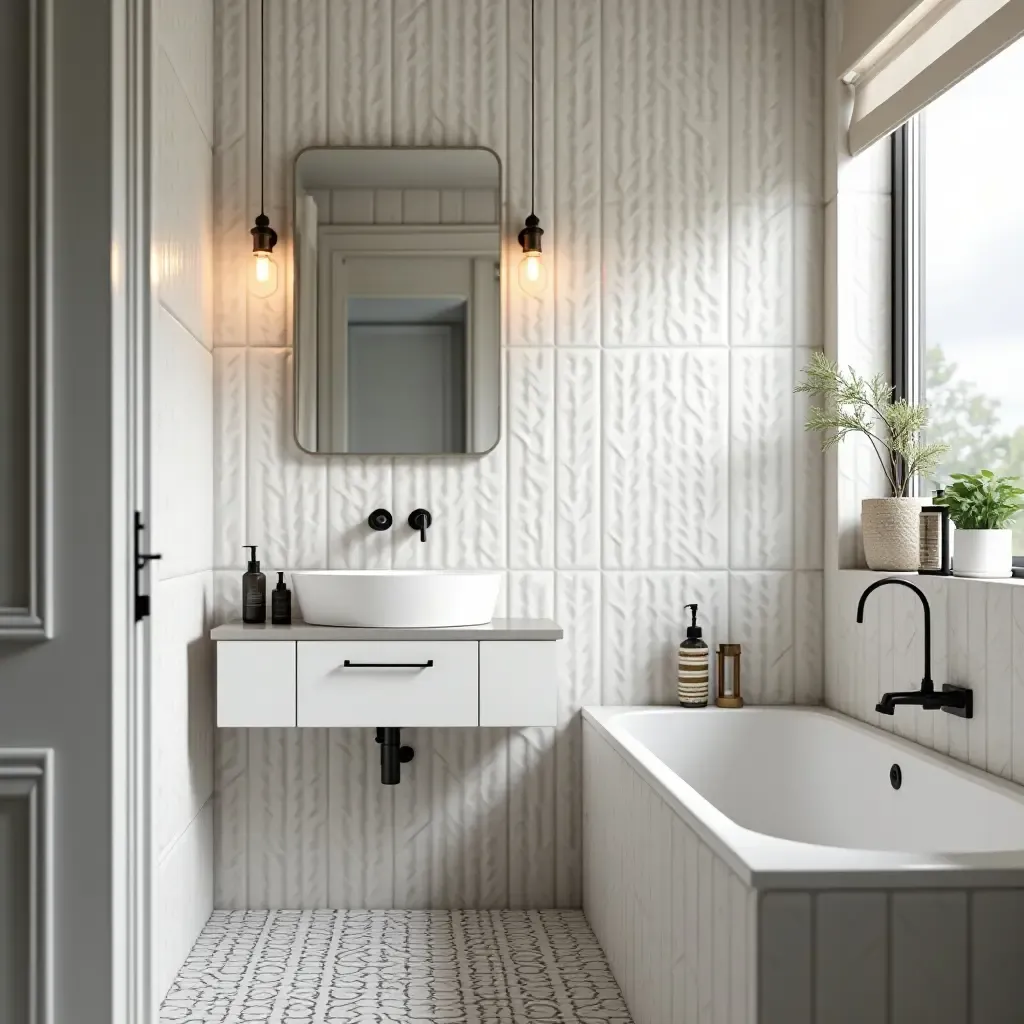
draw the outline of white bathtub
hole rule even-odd
[[[679,709],[588,708],[584,712],[584,908],[603,945],[638,1024],[698,1024],[704,1020],[759,1024],[1000,1024],[1024,1019],[1024,790],[828,710],[811,708]],[[889,780],[893,765],[901,770],[899,790]]]

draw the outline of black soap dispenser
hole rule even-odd
[[[709,677],[710,651],[707,643],[702,640],[702,628],[697,625],[698,604],[689,604],[684,607],[692,610],[692,620],[686,631],[686,638],[679,646],[677,687],[679,704],[684,707],[706,707],[709,700]]]
[[[272,615],[271,619],[272,625],[289,625],[291,621],[291,594],[284,581],[284,571],[278,571],[279,580],[272,594]]]
[[[242,579],[242,601],[243,605],[242,616],[243,623],[252,624],[260,624],[266,622],[266,577],[260,570],[260,564],[256,557],[257,545],[244,545],[251,551],[247,569]]]

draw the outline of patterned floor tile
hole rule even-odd
[[[631,1024],[631,1019],[602,952],[581,911],[394,911],[217,911],[208,922],[162,1004],[160,1024],[437,1024]]]

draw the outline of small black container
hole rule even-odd
[[[273,625],[291,625],[291,594],[284,581],[284,571],[278,571],[279,580],[272,593],[272,604],[271,621]]]

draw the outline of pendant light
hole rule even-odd
[[[264,190],[265,164],[265,33],[264,28],[266,0],[260,0],[260,159],[261,211],[255,220],[255,226],[250,230],[253,240],[254,261],[252,291],[259,296],[268,296],[276,291],[278,274],[277,265],[272,255],[277,239],[277,232],[271,227],[269,218],[265,213]]]
[[[519,264],[518,277],[521,288],[530,295],[538,295],[543,291],[545,284],[545,270],[542,259],[541,238],[544,232],[535,213],[536,141],[535,59],[536,55],[535,28],[535,0],[531,0],[530,40],[531,44],[531,108],[530,115],[531,137],[530,147],[531,175],[531,212],[526,219],[524,228],[519,232],[518,239],[523,251],[523,257]]]

